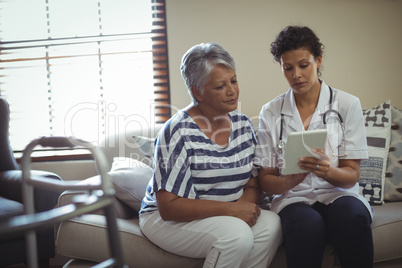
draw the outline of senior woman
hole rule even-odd
[[[140,225],[143,232],[153,243],[170,252],[183,256],[205,259],[204,267],[267,267],[275,255],[282,238],[280,220],[276,213],[261,210],[257,205],[260,201],[262,192],[256,179],[252,174],[253,161],[256,138],[250,120],[243,114],[236,111],[239,97],[239,90],[234,60],[223,47],[215,43],[202,43],[190,48],[182,58],[181,73],[193,102],[178,112],[166,123],[159,133],[156,141],[154,155],[154,172],[147,189],[140,213]]]

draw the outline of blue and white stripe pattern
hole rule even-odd
[[[251,123],[245,115],[236,111],[229,113],[231,121],[231,132],[228,144],[225,148],[217,145],[206,136],[186,111],[180,111],[167,122],[159,133],[156,141],[154,155],[154,174],[148,185],[140,213],[148,213],[157,210],[157,205],[155,193],[162,189],[184,198],[214,200],[229,202],[235,201],[241,197],[245,185],[252,176],[252,170],[256,137]]]

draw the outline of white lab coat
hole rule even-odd
[[[283,161],[283,150],[278,150],[278,144],[280,135],[281,113],[283,114],[283,127],[282,140],[286,144],[288,134],[297,131],[302,131],[303,125],[298,111],[296,107],[293,91],[290,88],[288,91],[263,106],[260,113],[258,136],[258,142],[256,147],[254,164],[257,166],[268,167],[280,167]],[[348,189],[336,187],[315,175],[314,173],[310,173],[303,182],[298,185],[284,194],[275,196],[272,202],[271,210],[278,213],[286,206],[293,203],[300,202],[311,205],[318,201],[325,204],[331,203],[336,199],[342,196],[353,196],[359,199],[364,203],[373,217],[373,210],[365,198],[359,194],[359,183]],[[360,101],[357,97],[342,91],[333,88],[333,97],[332,108],[339,112],[344,120],[346,152],[349,154],[342,159],[364,159],[368,158],[367,146],[363,115]],[[336,154],[341,154],[345,151],[343,140],[343,134],[336,113],[331,113],[326,115],[328,135],[325,150],[331,158],[330,164],[333,166],[338,166],[338,157],[332,155],[331,146]],[[312,116],[308,130],[321,129],[325,128],[323,121],[323,113],[329,109],[330,91],[328,86],[321,80],[321,89],[318,103],[315,111]]]

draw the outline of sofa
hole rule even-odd
[[[374,245],[374,267],[402,267],[402,187],[401,150],[402,120],[401,111],[391,106],[389,101],[378,106],[364,110],[366,125],[367,139],[384,140],[382,147],[369,143],[369,160],[362,161],[361,172],[361,193],[370,201],[375,212],[372,226]],[[118,224],[125,262],[130,267],[202,267],[204,259],[195,259],[179,256],[168,252],[156,246],[145,237],[140,230],[137,213],[149,179],[152,174],[151,165],[153,141],[159,127],[130,130],[107,137],[100,145],[109,162],[112,181],[116,191],[115,207],[118,218]],[[63,267],[89,267],[109,257],[108,243],[104,216],[100,213],[93,213],[63,222],[57,231],[56,248],[58,253],[71,259]],[[340,267],[331,244],[327,246],[323,260],[322,267]],[[285,251],[281,245],[277,252],[275,258],[269,267],[286,267]],[[59,206],[71,203],[74,196],[81,194],[80,192],[66,191],[59,197]],[[261,205],[262,209],[269,209],[270,196],[266,195]],[[93,176],[82,183],[97,183],[99,176]],[[380,175],[374,179],[372,172]],[[384,114],[383,109],[388,109]]]

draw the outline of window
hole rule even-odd
[[[6,1],[0,0],[1,9],[0,22],[0,94],[7,99],[10,105],[10,139],[12,148],[16,151],[21,151],[32,139],[42,136],[72,136],[97,143],[107,135],[137,127],[148,128],[165,121],[170,117],[170,100],[168,76],[167,47],[164,0],[20,0]]]

